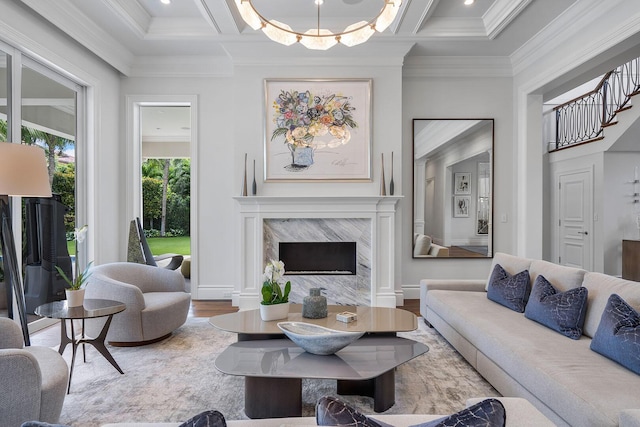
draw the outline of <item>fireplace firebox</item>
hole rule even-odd
[[[285,263],[285,275],[356,275],[357,256],[356,247],[356,242],[279,242],[279,259]]]

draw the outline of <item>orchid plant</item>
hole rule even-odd
[[[266,265],[263,277],[264,277],[264,282],[261,291],[263,299],[261,303],[263,305],[269,305],[287,303],[289,294],[291,289],[291,282],[287,281],[284,287],[284,291],[281,287],[280,282],[285,272],[284,263],[281,261],[272,260]]]
[[[88,226],[85,225],[79,229],[77,227],[74,231],[74,239],[76,243],[75,267],[74,272],[74,276],[71,280],[59,266],[55,266],[58,272],[69,285],[71,290],[78,290],[82,288],[91,274],[90,269],[93,262],[88,263],[84,271],[79,273],[78,250],[78,244],[83,243],[86,237]]]

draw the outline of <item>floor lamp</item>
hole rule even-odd
[[[45,157],[42,147],[18,144],[6,142],[0,142],[0,203],[1,219],[0,242],[2,249],[5,287],[13,290],[20,319],[25,345],[30,345],[22,278],[19,267],[17,254],[11,224],[11,210],[8,202],[10,196],[37,197],[52,197]],[[7,304],[12,305],[11,299],[7,298]],[[7,296],[11,295],[9,290]]]

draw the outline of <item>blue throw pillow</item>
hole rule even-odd
[[[224,416],[219,412],[214,410],[210,410],[201,413],[191,418],[183,423],[178,426],[180,427],[226,427],[226,422]]]
[[[584,287],[574,288],[564,292],[559,292],[544,276],[540,275],[535,280],[525,311],[525,317],[526,317],[548,327],[568,337],[576,340],[581,337],[586,313],[588,289]]]
[[[506,422],[506,415],[504,406],[498,399],[487,399],[447,417],[436,420],[412,426],[410,427],[503,427]]]
[[[528,270],[524,270],[512,276],[508,273],[498,264],[496,264],[491,274],[488,285],[487,293],[487,297],[491,300],[513,310],[521,313],[525,311],[525,307],[530,293],[530,279]]]
[[[338,426],[361,427],[393,427],[385,423],[369,418],[354,408],[334,397],[330,396],[325,396],[320,398],[316,405],[316,422],[318,426]]]
[[[598,328],[591,342],[590,349],[611,359],[634,372],[640,375],[640,316],[638,312],[628,304],[617,294],[612,294],[609,298],[606,306],[601,318]]]

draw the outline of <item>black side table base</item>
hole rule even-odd
[[[99,335],[95,339],[85,338],[84,333],[84,318],[82,321],[82,338],[76,339],[73,322],[73,319],[69,319],[71,323],[71,337],[67,334],[66,319],[61,319],[61,342],[58,353],[62,355],[68,343],[72,345],[72,358],[69,375],[67,394],[70,394],[70,388],[77,350],[77,347],[82,344],[84,362],[86,362],[85,344],[90,344],[103,355],[104,358],[109,361],[120,374],[124,373],[108,350],[105,344],[106,337],[113,315],[109,315]]]

